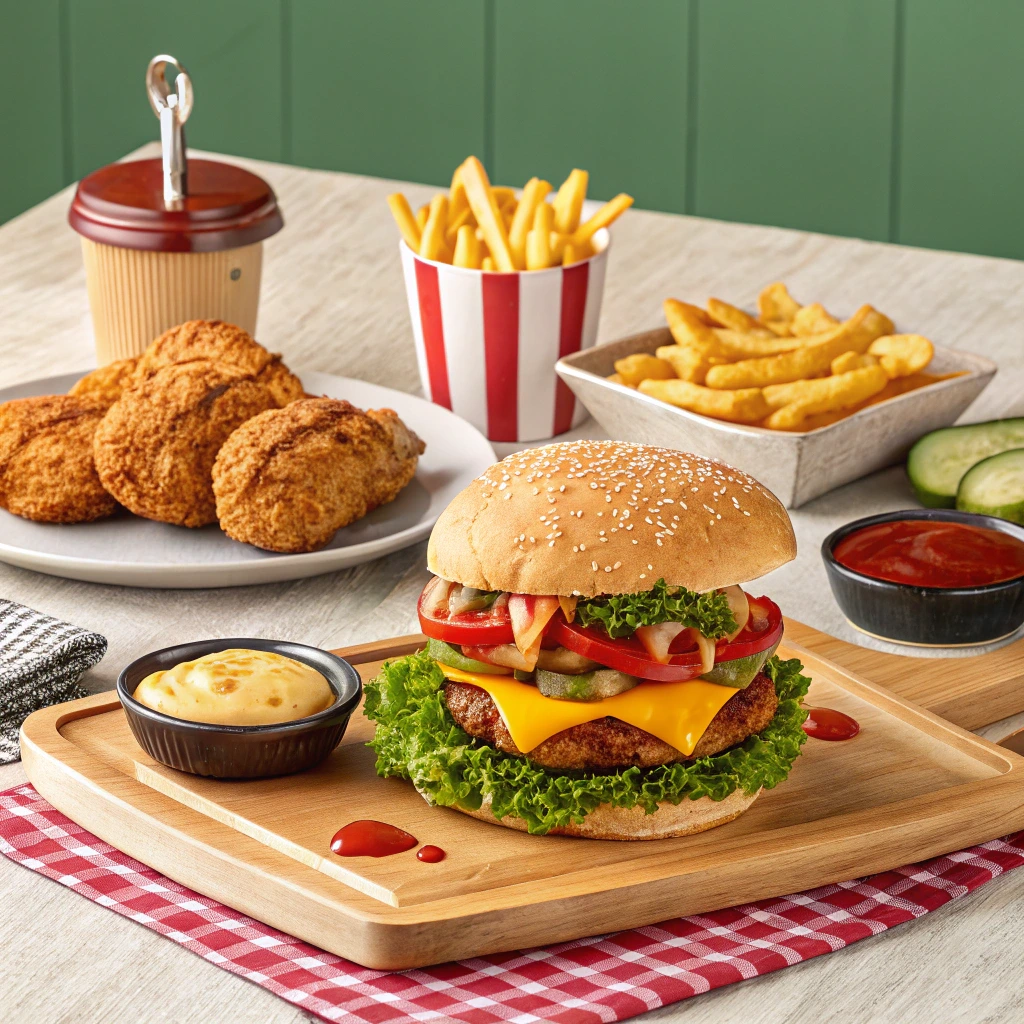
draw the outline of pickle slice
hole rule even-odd
[[[601,669],[577,675],[570,675],[539,669],[535,673],[536,684],[542,695],[555,699],[582,702],[598,701],[629,690],[639,684],[639,679],[611,669]]]
[[[712,670],[700,676],[702,680],[737,689],[744,688],[750,684],[776,650],[780,642],[762,652],[745,657],[716,663]]]
[[[427,653],[436,660],[452,668],[467,672],[472,672],[484,674],[509,675],[507,668],[483,662],[466,657],[457,647],[436,639],[430,638],[427,645]]]

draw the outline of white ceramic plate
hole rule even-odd
[[[195,530],[154,522],[123,513],[93,523],[66,525],[29,522],[0,509],[0,561],[57,576],[100,583],[159,588],[227,587],[290,580],[312,576],[364,563],[425,539],[446,504],[497,458],[488,440],[470,424],[443,408],[415,396],[365,382],[311,371],[300,375],[308,392],[346,399],[362,408],[391,407],[427,444],[415,477],[397,499],[338,532],[328,547],[312,553],[276,554],[230,540],[215,524]],[[22,397],[66,392],[81,372],[39,380],[0,390],[0,402]]]

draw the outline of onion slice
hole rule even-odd
[[[740,586],[735,585],[724,588],[720,591],[727,599],[731,612],[737,624],[737,628],[723,639],[733,641],[745,627],[750,616],[750,609],[747,596]]]
[[[473,647],[463,645],[462,650],[466,657],[491,664],[525,672],[531,672],[535,669],[541,649],[540,644],[541,638],[538,636],[533,646],[523,653],[513,644]]]
[[[424,613],[430,618],[437,618],[442,610],[447,610],[449,597],[453,584],[439,577],[435,576],[427,585],[428,592],[423,607]]]
[[[538,647],[544,631],[551,619],[559,608],[559,599],[554,596],[541,596],[514,594],[509,597],[509,612],[516,647],[525,654],[531,647]]]
[[[635,636],[643,645],[653,660],[661,664],[668,664],[670,660],[669,650],[676,637],[687,628],[680,623],[668,622],[663,622],[656,625],[638,627],[635,631]]]
[[[715,665],[716,649],[716,642],[704,636],[696,628],[690,628],[688,632],[696,644],[701,657],[701,675],[711,671]]]
[[[769,609],[761,604],[755,599],[749,599],[748,602],[750,617],[749,623],[752,630],[756,632],[762,632],[769,626]]]

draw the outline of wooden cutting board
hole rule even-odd
[[[46,799],[99,837],[177,881],[298,937],[372,968],[400,969],[614,931],[865,875],[984,841],[1024,827],[1024,760],[949,723],[787,640],[779,653],[802,658],[813,682],[808,702],[844,710],[861,722],[862,732],[850,742],[808,741],[787,782],[760,798],[738,821],[683,839],[625,843],[525,835],[426,804],[406,782],[378,779],[367,741],[373,724],[357,713],[339,749],[316,770],[278,779],[224,782],[179,773],[154,762],[136,745],[115,695],[107,693],[35,712],[23,727],[22,752],[27,775]],[[438,865],[419,862],[412,851],[386,858],[337,858],[328,848],[336,829],[361,817],[385,820],[449,852]],[[383,660],[415,650],[423,638],[410,637],[340,651],[369,679]]]
[[[888,688],[901,696],[966,729],[975,730],[1024,710],[1024,638],[991,653],[965,657],[928,658],[890,654],[855,645],[828,635],[792,619],[786,619],[785,631],[786,640],[795,642],[852,672]]]

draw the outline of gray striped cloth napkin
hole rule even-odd
[[[19,729],[26,717],[37,709],[84,696],[87,692],[78,684],[82,674],[102,660],[107,648],[105,637],[8,600],[0,599],[0,765],[20,759]]]

